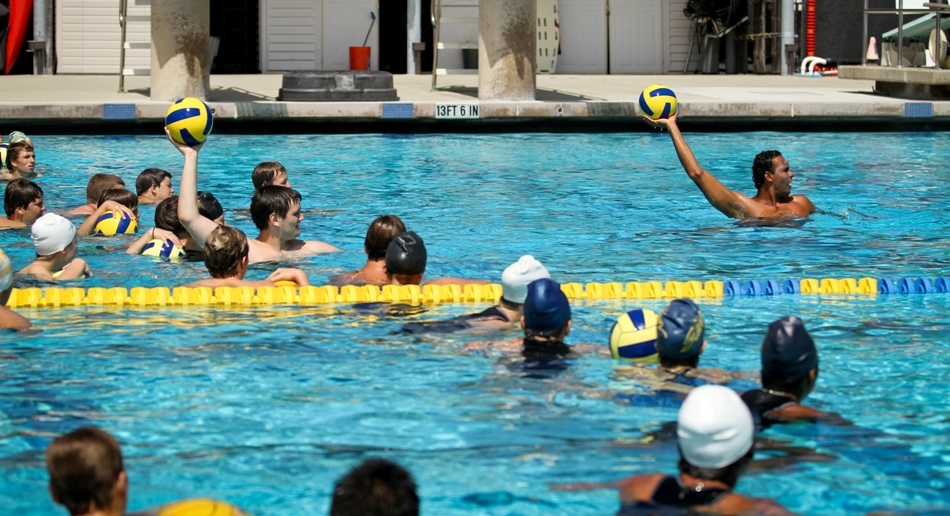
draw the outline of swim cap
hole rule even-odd
[[[678,444],[684,459],[691,465],[702,468],[721,468],[732,464],[744,456],[752,448],[754,437],[753,418],[747,406],[737,394],[725,386],[705,385],[693,389],[683,403],[678,413],[677,426]]]
[[[770,323],[761,349],[762,371],[763,376],[793,380],[803,377],[818,366],[818,357],[815,343],[799,318],[792,316],[788,316]]]
[[[387,249],[386,256],[386,266],[388,274],[399,274],[408,275],[423,274],[425,270],[427,261],[427,252],[423,240],[414,232],[402,232],[392,239]]]
[[[197,194],[198,208],[201,215],[213,221],[224,215],[223,208],[216,198],[211,193],[200,191]]]
[[[4,291],[11,287],[13,278],[12,271],[12,264],[10,260],[4,252],[0,249],[0,292]]]
[[[23,142],[32,143],[29,137],[26,136],[23,132],[19,131],[14,131],[9,134],[8,139],[8,143],[12,143]]]
[[[76,234],[76,230],[73,224],[67,219],[59,215],[52,213],[47,213],[35,221],[31,228],[31,233],[37,256],[48,256],[61,251],[68,247],[73,240]]]
[[[556,281],[545,278],[532,281],[527,287],[527,292],[524,304],[524,320],[526,329],[537,333],[546,334],[555,332],[563,327],[571,318],[571,309],[567,298]]]
[[[704,322],[701,311],[695,303],[688,299],[677,299],[670,302],[660,316],[660,323],[657,328],[657,349],[661,356],[678,359],[688,359],[698,356],[701,352],[704,339]]]
[[[508,301],[514,303],[523,304],[527,295],[527,288],[528,284],[535,280],[545,278],[551,278],[548,270],[537,260],[532,256],[528,255],[524,255],[516,262],[508,267],[504,270],[501,278],[502,288],[502,297]]]

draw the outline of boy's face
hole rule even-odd
[[[154,193],[156,200],[160,201],[165,199],[174,195],[174,190],[172,184],[171,178],[163,178],[162,182],[157,186],[153,188],[155,188]]]
[[[291,186],[288,176],[285,172],[277,172],[274,178],[273,185],[283,187],[290,188]]]
[[[35,154],[31,151],[26,152],[22,152],[16,160],[11,161],[11,166],[13,170],[17,171],[21,174],[33,174],[35,167]]]
[[[287,216],[277,222],[278,225],[277,232],[281,241],[287,241],[295,239],[300,233],[300,224],[304,217],[303,217],[299,203],[293,203],[288,211]]]
[[[40,217],[45,214],[45,206],[43,197],[42,196],[35,199],[25,209],[21,208],[18,208],[18,212],[22,210],[22,222],[27,226],[31,226]]]

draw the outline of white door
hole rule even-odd
[[[55,9],[57,73],[66,74],[115,74],[119,73],[120,49],[120,32],[118,2],[114,0],[56,0]],[[128,7],[127,41],[131,47],[126,53],[125,68],[137,70],[141,74],[148,74],[151,62],[150,3],[146,0],[129,0]]]
[[[261,37],[262,71],[278,71],[313,70],[322,69],[323,65],[321,20],[322,16],[322,0],[263,0],[261,16]]]
[[[561,53],[557,62],[557,72],[572,74],[607,74],[607,29],[606,0],[558,0],[561,49]]]
[[[349,70],[349,46],[362,46],[371,25],[372,29],[365,45],[371,47],[370,55],[371,59],[370,69],[378,70],[378,33],[379,19],[374,24],[372,16],[377,12],[376,5],[376,0],[324,0],[323,19],[324,33],[323,46],[323,69],[330,70]]]
[[[610,74],[639,74],[664,73],[663,58],[664,51],[663,8],[664,2],[660,0],[610,0],[609,30]]]

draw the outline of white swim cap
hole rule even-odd
[[[510,302],[514,303],[523,304],[527,295],[527,286],[532,282],[539,279],[550,278],[549,272],[540,262],[530,255],[524,255],[516,262],[505,269],[502,275],[501,280],[503,292],[502,297]]]
[[[37,219],[31,228],[32,239],[38,256],[48,256],[63,250],[72,242],[76,234],[76,230],[73,224],[67,219],[59,215],[52,213],[48,213]]]
[[[683,456],[691,465],[702,468],[720,468],[730,465],[744,456],[752,448],[754,437],[754,429],[752,416],[746,405],[736,393],[727,387],[710,385],[705,385],[692,390],[680,408],[677,423],[678,443]]]
[[[12,264],[10,260],[4,252],[0,249],[0,292],[4,291],[11,287],[13,278],[12,269]]]

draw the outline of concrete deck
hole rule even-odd
[[[907,129],[907,122],[950,123],[950,102],[912,102],[873,94],[874,80],[843,80],[831,77],[817,78],[741,75],[585,76],[565,75],[542,75],[538,77],[537,102],[480,102],[481,120],[464,123],[528,121],[565,124],[607,120],[628,121],[639,114],[637,102],[640,91],[649,84],[664,83],[678,93],[681,122],[731,123],[740,127],[744,121],[833,122],[860,129],[873,120],[879,127]],[[279,74],[261,75],[212,75],[209,102],[215,111],[217,126],[253,121],[281,121],[307,124],[353,122],[369,123],[399,119],[402,123],[459,124],[459,121],[437,120],[435,116],[436,103],[477,102],[477,76],[439,77],[439,90],[430,91],[431,76],[396,75],[393,79],[401,101],[397,103],[367,102],[276,102],[282,78]],[[126,93],[117,93],[117,76],[56,76],[0,76],[0,118],[7,123],[56,128],[83,122],[87,127],[126,126],[163,119],[168,103],[149,100],[149,77],[126,77]]]

